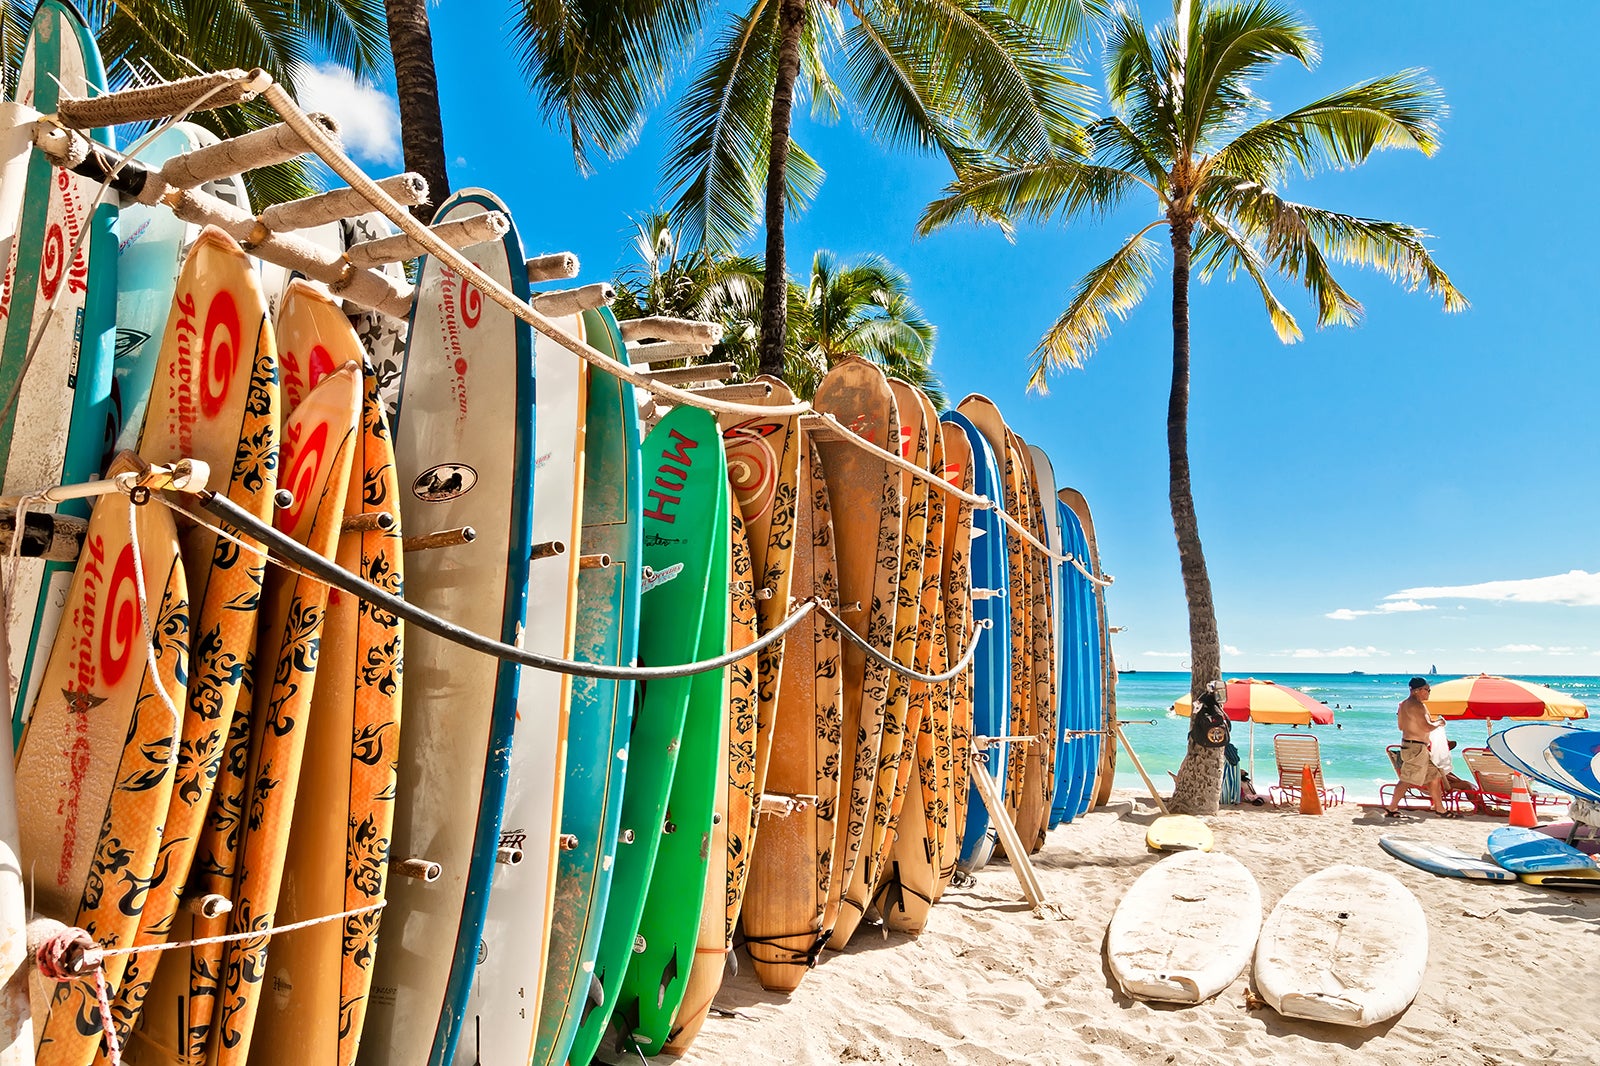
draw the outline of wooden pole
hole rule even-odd
[[[1130,757],[1162,814],[1169,813],[1165,804],[1121,728],[1119,723],[1113,721],[1112,727]]]

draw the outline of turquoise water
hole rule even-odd
[[[1334,708],[1335,725],[1314,727],[1321,749],[1325,780],[1345,787],[1349,800],[1376,801],[1379,787],[1395,781],[1384,747],[1399,742],[1395,708],[1406,695],[1409,675],[1365,674],[1271,674],[1272,681],[1297,688]],[[1158,789],[1168,795],[1172,784],[1167,772],[1177,770],[1185,751],[1188,720],[1168,711],[1172,702],[1188,690],[1188,673],[1140,672],[1118,676],[1116,695],[1119,719],[1126,723],[1123,730]],[[1600,718],[1600,676],[1520,676],[1574,696],[1588,705],[1593,715]],[[1291,727],[1255,725],[1255,779],[1261,791],[1277,780],[1271,737]],[[1452,721],[1447,734],[1463,746],[1482,746],[1493,725],[1478,721]],[[1119,746],[1115,786],[1143,791],[1144,787],[1127,754]],[[1250,723],[1233,723],[1233,739],[1247,773],[1250,765]],[[1471,775],[1457,754],[1455,772],[1470,781]],[[1154,724],[1134,724],[1152,718]]]

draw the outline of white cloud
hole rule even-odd
[[[1365,647],[1347,646],[1329,650],[1302,648],[1279,653],[1295,659],[1324,659],[1351,658],[1369,656],[1378,656],[1387,657],[1389,653],[1369,645]]]
[[[1514,643],[1501,646],[1495,649],[1496,652],[1507,653],[1524,653],[1545,651],[1546,649],[1539,645],[1533,644],[1516,644]],[[1552,652],[1556,649],[1548,649]]]
[[[351,153],[372,162],[399,165],[402,161],[398,105],[394,98],[369,83],[356,81],[350,69],[332,62],[299,67],[295,80],[302,107],[309,111],[322,111],[332,116],[340,125],[342,142]]]
[[[1238,648],[1232,645],[1224,645],[1222,649],[1223,654],[1236,657],[1243,655],[1243,652]]]
[[[1434,605],[1425,605],[1410,599],[1405,599],[1395,602],[1384,602],[1369,610],[1355,610],[1347,608],[1340,608],[1324,616],[1335,620],[1348,621],[1362,616],[1417,612],[1437,609]]]
[[[1173,659],[1183,659],[1188,657],[1188,652],[1182,652],[1144,651],[1142,655],[1150,658]]]
[[[1424,587],[1406,589],[1388,596],[1387,600],[1459,599],[1554,604],[1569,606],[1600,606],[1600,572],[1573,570],[1564,574],[1535,578],[1492,581],[1468,585]]]

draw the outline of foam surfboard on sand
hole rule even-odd
[[[1384,835],[1379,838],[1380,845],[1386,853],[1411,865],[1439,876],[1474,880],[1504,882],[1516,880],[1516,874],[1496,864],[1449,846],[1429,841]]]
[[[1192,1004],[1211,998],[1233,982],[1249,962],[1262,921],[1262,903],[1258,885],[1248,869],[1231,856],[1195,851],[1165,858],[1145,871],[1130,887],[1113,913],[1106,938],[1106,952],[1111,972],[1126,994],[1139,999]]]
[[[1209,827],[1200,819],[1190,815],[1166,815],[1155,819],[1147,830],[1146,839],[1147,847],[1154,851],[1182,851],[1191,850],[1210,851],[1213,844],[1213,834]]]
[[[1518,874],[1536,874],[1572,871],[1594,871],[1600,868],[1595,859],[1561,841],[1530,829],[1509,825],[1494,829],[1488,836],[1487,846],[1490,856],[1501,866]]]
[[[1285,1016],[1357,1027],[1372,1026],[1400,1014],[1417,995],[1428,958],[1428,920],[1414,895],[1391,875],[1360,866],[1338,864],[1311,875],[1291,888],[1277,903],[1261,929],[1254,958],[1254,981],[1263,1000]]]

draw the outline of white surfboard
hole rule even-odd
[[[1254,979],[1261,997],[1278,1012],[1287,1016],[1357,1027],[1368,1027],[1400,1014],[1417,995],[1428,958],[1428,932],[1425,914],[1415,896],[1391,875],[1363,867],[1339,863],[1299,882],[1278,902],[1262,928],[1255,952]]]
[[[1167,857],[1144,872],[1132,885],[1113,914],[1107,936],[1106,952],[1113,976],[1128,995],[1137,999],[1198,1004],[1222,991],[1236,979],[1248,963],[1263,918],[1260,891],[1252,874],[1237,860],[1225,854],[1191,851]]]
[[[570,675],[528,669],[521,682],[501,829],[501,853],[518,859],[498,864],[492,876],[484,934],[455,1063],[528,1062],[534,1045],[554,898],[555,847],[561,820],[561,786],[564,778]],[[586,385],[584,363],[540,333],[535,336],[536,397],[533,541],[536,556],[529,565],[527,621],[522,646],[531,652],[571,658],[576,625],[576,586],[578,567]],[[573,316],[557,322],[574,336],[583,337],[582,318]],[[553,554],[556,541],[565,550]]]

